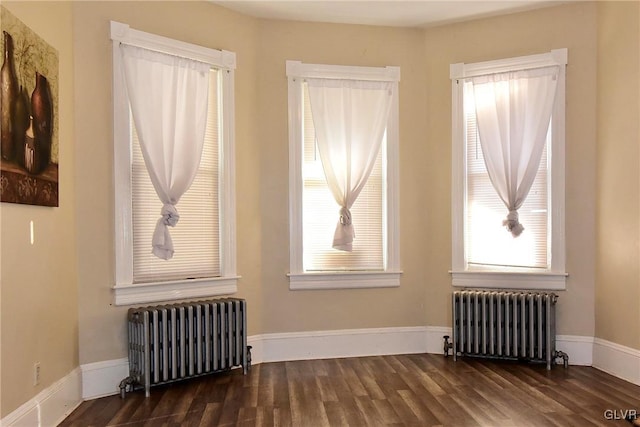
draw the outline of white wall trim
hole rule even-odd
[[[288,77],[301,78],[349,79],[381,81],[389,81],[396,82],[400,81],[400,67],[396,66],[377,67],[347,66],[303,63],[300,61],[286,60],[286,73]]]
[[[432,352],[442,352],[442,328],[420,327],[398,327],[282,333],[256,335],[248,337],[248,345],[252,345],[252,364],[281,361],[364,356],[392,354],[406,354]],[[82,375],[82,399],[89,400],[119,393],[119,382],[128,376],[128,360],[123,358],[81,365]]]
[[[87,400],[118,394],[120,382],[129,375],[129,366],[127,358],[116,359],[81,365],[82,375],[82,399]]]
[[[539,54],[496,60],[473,63],[458,63],[450,65],[450,79],[459,79],[498,73],[558,65],[567,65],[568,61],[568,48],[562,48],[560,49],[554,49],[549,52]]]
[[[291,290],[344,289],[374,288],[383,287],[399,287],[401,272],[382,271],[380,272],[336,272],[318,273],[286,274],[289,278]]]
[[[594,339],[593,337],[586,336],[564,335],[556,335],[556,349],[564,352],[569,355],[569,365],[588,366],[592,366],[593,357]]]
[[[115,271],[114,299],[116,305],[125,305],[214,296],[235,293],[237,289],[236,240],[235,156],[234,131],[235,115],[235,81],[236,55],[232,52],[204,47],[133,29],[126,24],[110,21],[112,43],[113,87],[113,113],[114,193]],[[221,135],[222,155],[219,166],[220,230],[221,278],[190,279],[169,282],[136,284],[133,279],[133,240],[131,169],[131,131],[130,110],[123,70],[121,47],[122,43],[205,62],[220,71],[221,95],[220,118],[223,124]]]
[[[566,65],[568,58],[568,50],[564,48],[540,54],[474,63],[450,64],[450,76],[452,80],[452,246],[452,280],[454,286],[531,289],[545,289],[562,290],[566,288],[565,199],[565,96]],[[499,274],[492,277],[470,264],[465,246],[467,190],[466,139],[464,102],[465,84],[460,79],[481,75],[549,66],[554,65],[559,67],[556,96],[552,114],[551,137],[550,200],[549,224],[551,238],[549,242],[550,264],[546,269],[509,268],[504,266],[498,269],[487,266],[484,270]],[[508,272],[511,277],[499,273]],[[537,282],[543,282],[540,286]]]
[[[444,336],[446,335],[450,337],[452,336],[452,327],[443,327],[431,326],[427,328],[427,353],[434,354],[444,354]]]
[[[640,350],[635,349],[618,344],[599,338],[595,338],[594,343],[593,362],[593,366],[612,375],[640,386]]]
[[[388,328],[353,329],[345,330],[303,332],[266,334],[249,337],[248,344],[253,346],[252,353],[252,363],[259,363],[281,361],[353,357],[377,355],[400,354],[423,353],[427,351],[427,327],[394,327]]]
[[[322,359],[397,354],[417,354],[421,353],[444,354],[444,335],[452,335],[452,327],[426,326],[396,327],[263,334],[248,336],[248,345],[252,345],[252,364],[282,361]],[[556,348],[569,354],[569,365],[593,366],[617,377],[640,384],[640,351],[588,336],[558,335],[556,341]],[[128,376],[128,360],[125,358],[82,365],[82,398],[86,400],[117,394],[120,381]]]
[[[157,51],[185,57],[214,65],[221,68],[230,69],[236,69],[236,56],[234,52],[209,48],[169,38],[154,34],[148,33],[133,29],[127,24],[114,21],[110,21],[110,36],[113,41]]]
[[[569,274],[563,273],[558,273],[510,272],[481,271],[455,271],[451,272],[453,287],[480,288],[520,289],[537,290],[562,290],[566,289],[566,279]]]
[[[119,306],[126,305],[183,299],[198,298],[234,294],[237,290],[237,283],[239,276],[232,277],[211,278],[203,279],[193,279],[160,283],[150,283],[126,285],[117,285],[113,287],[115,292],[114,297],[115,305]]]
[[[23,426],[27,427],[36,426],[53,426],[57,425],[73,411],[82,402],[81,391],[81,376],[80,368],[76,368],[70,373],[42,391],[0,421],[0,425],[4,427],[17,426],[15,427]]]
[[[342,289],[388,287],[396,287],[400,285],[399,276],[382,276],[373,271],[353,274],[365,274],[358,278],[338,272],[322,272],[337,274],[323,276],[305,271],[303,259],[303,189],[302,122],[303,78],[309,78],[392,81],[392,102],[387,124],[386,165],[384,172],[386,179],[386,202],[383,202],[383,209],[386,213],[385,235],[383,247],[385,260],[383,273],[401,273],[399,247],[399,124],[399,93],[400,67],[374,67],[342,66],[303,63],[299,61],[287,61],[286,68],[288,83],[289,172],[289,208],[290,270],[289,277],[291,290],[322,289]],[[303,278],[307,273],[310,278]]]
[[[580,366],[592,366],[592,360],[594,344],[594,338],[587,336],[561,335],[556,335],[556,350],[563,351],[569,355],[569,364]],[[444,353],[444,343],[443,336],[447,335],[452,336],[452,327],[427,327],[427,353],[433,354]],[[557,363],[561,363],[558,359]]]

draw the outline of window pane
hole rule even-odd
[[[182,197],[177,207],[180,217],[178,224],[170,229],[175,251],[174,257],[170,260],[163,260],[156,257],[151,253],[153,232],[160,215],[162,205],[154,189],[145,166],[133,121],[131,121],[132,135],[132,154],[133,236],[134,282],[162,281],[193,278],[216,277],[220,276],[219,229],[219,205],[218,194],[219,172],[218,166],[220,126],[219,113],[219,92],[218,71],[212,70],[210,76],[208,112],[204,146],[199,170],[190,188]]]
[[[303,180],[304,184],[303,195],[303,261],[304,271],[343,271],[384,270],[383,244],[385,231],[383,210],[384,198],[384,187],[383,160],[385,140],[379,154],[371,176],[351,209],[353,224],[356,236],[354,240],[352,252],[339,251],[332,248],[333,236],[339,216],[339,207],[327,186],[319,155],[317,151],[315,132],[312,119],[307,87],[303,84],[303,135],[304,139]]]
[[[485,265],[548,268],[549,240],[548,236],[549,210],[548,172],[549,173],[547,150],[550,144],[549,135],[536,177],[526,201],[519,210],[519,220],[525,229],[519,237],[515,238],[501,224],[509,212],[492,186],[486,169],[478,136],[473,99],[473,90],[468,82],[464,92],[465,104],[467,179],[467,191],[465,227],[465,249],[467,261],[470,265]]]

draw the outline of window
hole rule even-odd
[[[371,174],[358,198],[351,209],[354,227],[357,231],[357,240],[351,252],[339,251],[332,248],[332,238],[336,223],[336,214],[339,209],[331,193],[322,168],[312,116],[307,85],[303,82],[303,125],[304,161],[302,166],[303,184],[303,271],[384,271],[383,237],[385,229],[383,225],[384,178],[382,172],[382,163],[383,153],[386,149],[386,139],[381,147]]]
[[[397,85],[400,70],[396,67],[377,68],[318,65],[287,61],[287,71],[289,87],[290,191],[290,289],[313,289],[399,286],[398,231],[397,217],[398,201],[397,189],[398,181],[397,159],[398,153],[398,112]],[[359,81],[393,81],[391,108],[382,144],[367,182],[350,210],[356,235],[351,252],[332,249],[332,241],[340,208],[329,189],[319,154],[307,82],[309,78],[354,80]]]
[[[564,219],[564,138],[565,68],[567,61],[567,49],[560,49],[544,54],[471,64],[452,64],[451,71],[453,93],[452,188],[453,260],[452,277],[454,286],[505,288],[549,289],[565,289],[565,266]],[[530,190],[522,206],[518,209],[519,220],[525,229],[516,239],[502,225],[508,211],[491,182],[481,147],[475,107],[484,101],[474,99],[473,77],[541,68],[559,65],[556,94],[541,159]]]
[[[235,257],[235,209],[233,171],[233,73],[235,66],[235,54],[201,47],[134,30],[123,24],[112,22],[114,82],[114,128],[116,267],[115,302],[120,305],[226,294],[235,292],[237,288]],[[181,198],[177,206],[180,216],[179,224],[170,230],[175,250],[174,257],[169,260],[158,259],[151,252],[151,241],[162,204],[155,192],[143,159],[138,137],[131,115],[122,68],[121,43],[192,59],[210,64],[208,105],[204,146],[198,171],[189,189]]]

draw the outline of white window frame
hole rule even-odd
[[[450,64],[450,77],[452,81],[452,272],[452,285],[458,287],[467,287],[562,290],[566,288],[565,253],[565,79],[568,50],[564,48],[541,54],[468,64],[462,63]],[[463,89],[463,80],[475,76],[543,67],[553,65],[560,66],[555,102],[552,114],[551,139],[551,222],[550,239],[551,261],[549,269],[471,267],[467,261],[465,252],[466,172],[466,148]]]
[[[400,286],[399,234],[399,172],[398,167],[399,145],[399,114],[398,83],[400,79],[400,67],[377,67],[341,66],[318,64],[309,64],[298,61],[287,61],[289,124],[289,195],[290,235],[290,273],[288,274],[291,290],[396,287]],[[302,83],[305,78],[347,79],[386,81],[390,81],[395,83],[387,129],[386,174],[386,216],[385,271],[337,272],[305,272],[303,266],[302,193],[303,189],[302,168],[303,153],[302,138]]]
[[[124,305],[211,296],[235,293],[237,289],[236,256],[234,117],[234,72],[236,65],[235,52],[211,49],[132,29],[127,24],[111,21],[110,33],[113,44],[113,112],[114,139],[115,251],[115,305]],[[140,47],[205,62],[222,71],[222,106],[221,110],[223,130],[220,142],[221,146],[220,167],[221,171],[219,188],[220,208],[220,277],[180,280],[139,284],[133,282],[133,248],[131,162],[131,136],[130,109],[122,69],[121,43]]]

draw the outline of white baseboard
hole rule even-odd
[[[4,427],[13,427],[56,426],[66,418],[82,401],[81,392],[82,386],[80,377],[81,373],[79,368],[76,368],[67,375],[42,391],[1,420],[0,424]]]
[[[82,375],[82,399],[87,400],[118,394],[120,382],[129,375],[129,366],[127,358],[117,359],[81,365]]]
[[[444,354],[444,336],[452,336],[452,327],[439,327],[431,326],[427,328],[427,353],[434,354]]]
[[[605,340],[599,338],[595,338],[594,343],[593,362],[593,366],[605,372],[640,386],[640,351]]]
[[[252,364],[282,361],[353,357],[378,355],[423,353],[444,354],[444,335],[451,335],[451,327],[409,327],[358,329],[265,334],[248,337],[248,345],[252,346]],[[82,365],[83,383],[82,397],[86,400],[117,394],[120,381],[128,375],[128,363],[127,358]],[[569,356],[570,365],[591,366],[595,360],[594,338],[590,337],[566,335],[559,335],[556,341],[557,349],[566,352]],[[597,367],[614,375],[633,382],[634,374],[625,368],[620,375],[616,369],[609,369]],[[636,384],[640,376],[639,352],[633,353],[634,350],[628,349],[622,354],[636,354]],[[613,360],[608,364],[601,362],[601,366],[619,366],[617,359],[609,357]],[[633,366],[632,360],[625,362]]]
[[[400,327],[398,328],[382,328],[267,334],[250,336],[247,341],[252,347],[252,364],[280,361],[349,357],[390,354],[428,353],[430,347],[442,349],[440,328],[416,327]],[[81,365],[82,375],[82,399],[89,400],[119,393],[119,385],[121,380],[128,376],[128,360],[124,358]],[[441,339],[439,345],[429,344],[431,334]]]
[[[569,357],[569,365],[592,366],[594,343],[594,338],[586,336],[562,335],[558,335],[556,338],[556,349],[567,353]]]
[[[252,364],[268,362],[397,354],[426,353],[443,354],[443,335],[451,335],[451,327],[401,327],[397,328],[383,328],[267,334],[248,337],[248,344],[252,346]],[[7,427],[55,426],[73,411],[82,401],[117,394],[120,381],[128,375],[128,360],[124,358],[82,365],[46,389],[1,420],[0,425]],[[612,375],[640,385],[640,351],[597,338],[580,336],[560,335],[557,339],[557,349],[568,353],[570,365],[593,366]]]
[[[556,338],[556,350],[563,351],[569,355],[569,365],[592,366],[593,345],[594,341],[593,337],[566,335],[558,335]],[[427,353],[437,354],[444,353],[444,343],[443,336],[447,335],[451,338],[452,334],[452,327],[427,327]]]
[[[252,363],[257,363],[281,361],[352,357],[378,355],[420,353],[427,352],[427,327],[397,327],[395,328],[381,328],[283,333],[266,334],[249,337],[248,344],[252,346]]]

